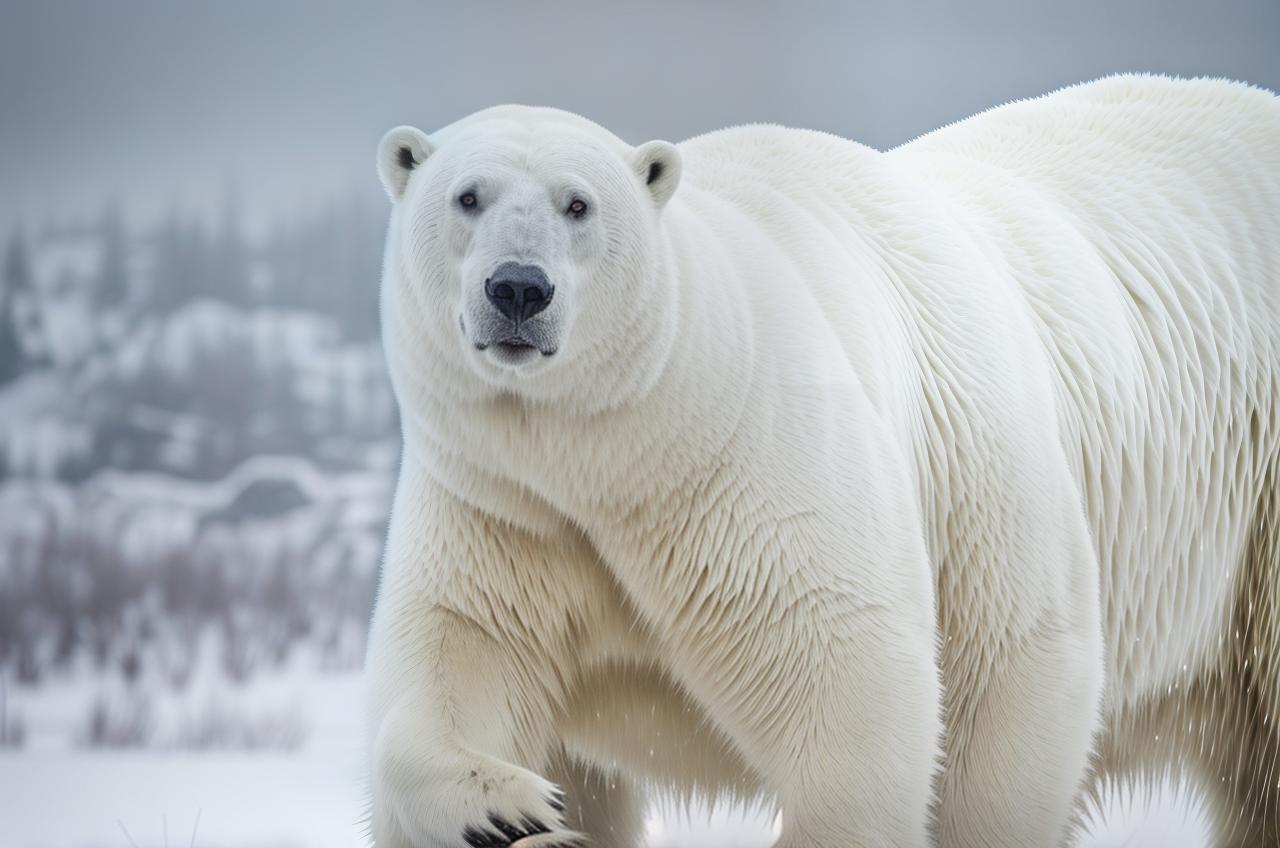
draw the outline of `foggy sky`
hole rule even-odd
[[[763,120],[828,130],[883,148],[997,103],[1112,72],[1134,70],[1237,78],[1280,89],[1280,0],[1128,0],[1050,3],[985,0],[964,3],[868,2],[528,2],[306,3],[287,0],[212,3],[8,1],[0,15],[0,227],[72,213],[95,214],[107,198],[118,198],[134,216],[153,217],[181,204],[208,205],[234,184],[250,214],[268,217],[343,190],[377,191],[372,162],[376,140],[392,124],[413,123],[429,131],[476,109],[504,101],[556,105],[586,114],[635,144],[656,136],[674,140],[735,123]]]

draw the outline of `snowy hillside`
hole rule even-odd
[[[236,693],[291,672],[351,674],[360,664],[398,450],[395,410],[375,330],[380,221],[375,214],[347,203],[283,224],[252,244],[226,222],[216,228],[177,215],[149,232],[128,232],[111,206],[97,221],[15,232],[6,245],[0,294],[0,748],[300,748],[310,731],[294,707],[267,714]],[[44,692],[58,692],[51,722]]]
[[[359,674],[398,453],[396,414],[377,339],[376,293],[381,220],[352,206],[337,206],[279,227],[257,242],[177,216],[148,233],[128,233],[110,210],[94,223],[15,233],[7,246],[0,288],[0,787],[0,846],[68,848],[175,845],[346,848],[362,845],[365,784]],[[651,814],[652,848],[764,848],[774,824],[768,811],[720,811],[688,821],[659,806]],[[1140,847],[1202,844],[1202,825],[1165,796],[1146,825],[1144,806],[1117,802],[1084,845]]]

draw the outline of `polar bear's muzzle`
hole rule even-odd
[[[473,300],[468,318],[460,318],[460,326],[476,350],[483,352],[498,364],[508,366],[521,365],[541,355],[546,358],[556,353],[558,344],[556,323],[551,306],[555,288],[545,271],[537,265],[508,261],[499,265],[483,282],[484,300]]]
[[[545,272],[539,266],[507,262],[499,266],[484,284],[485,295],[490,304],[518,327],[524,322],[549,306],[554,293],[554,288],[549,281]]]

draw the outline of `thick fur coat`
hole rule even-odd
[[[383,138],[378,168],[393,203],[383,278],[384,341],[403,420],[404,452],[368,657],[372,833],[379,846],[568,846],[582,832],[601,848],[639,845],[646,789],[772,798],[782,812],[782,848],[1064,845],[1083,792],[1103,775],[1142,778],[1185,767],[1206,787],[1222,844],[1280,845],[1278,617],[1280,537],[1280,100],[1268,92],[1225,81],[1121,76],[1002,106],[884,153],[827,134],[759,125],[633,148],[587,120],[555,110],[499,106],[430,134],[399,127]]]

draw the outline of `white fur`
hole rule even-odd
[[[593,123],[559,111],[506,106],[478,113],[430,136],[400,127],[383,140],[378,167],[394,201],[382,290],[385,345],[403,417],[405,449],[369,654],[373,834],[379,845],[458,846],[492,814],[586,832],[600,848],[638,844],[644,787],[775,798],[783,813],[782,846],[1051,846],[1065,841],[1099,731],[1109,733],[1099,770],[1122,775],[1149,766],[1150,747],[1115,735],[1155,714],[1172,692],[1223,677],[1241,598],[1270,582],[1275,551],[1280,330],[1280,104],[1270,93],[1223,81],[1119,77],[1000,107],[884,154],[825,134],[758,125],[632,149]],[[505,259],[543,266],[557,290],[538,327],[557,352],[517,363],[474,345],[487,317],[483,278]],[[459,192],[482,185],[479,214],[458,207]],[[551,777],[566,785],[567,816],[550,805]],[[582,194],[591,204],[582,220],[565,217],[566,201]]]

